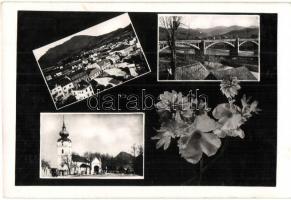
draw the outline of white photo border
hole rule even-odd
[[[228,199],[240,198],[249,199],[257,198],[264,199],[286,199],[291,198],[291,175],[290,171],[291,163],[290,143],[291,139],[290,130],[290,115],[291,111],[290,102],[291,95],[290,90],[290,76],[291,72],[290,63],[291,29],[290,25],[291,13],[291,4],[287,1],[283,1],[279,3],[275,3],[271,1],[267,3],[230,2],[221,3],[217,2],[207,3],[182,2],[170,3],[153,2],[149,3],[119,3],[115,2],[85,3],[73,2],[41,2],[2,2],[1,13],[2,32],[1,39],[1,66],[2,102],[1,106],[2,110],[2,123],[3,141],[1,150],[3,157],[3,172],[3,194],[5,198],[76,198],[83,199],[85,198],[126,199],[191,199],[195,198]],[[16,61],[17,55],[17,11],[93,11],[91,12],[103,11],[118,12],[126,10],[128,12],[194,12],[208,13],[211,12],[223,12],[240,13],[243,9],[250,13],[254,13],[277,14],[278,18],[278,47],[277,51],[278,55],[277,69],[278,85],[278,99],[277,106],[278,110],[277,149],[277,172],[276,187],[253,187],[205,186],[132,186],[128,187],[104,186],[100,187],[96,186],[25,186],[15,185],[16,127],[16,93],[17,65]]]

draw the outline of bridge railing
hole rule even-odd
[[[197,40],[176,40],[176,43],[200,43],[201,41],[210,42],[221,42],[219,41],[231,42],[236,41],[236,37],[235,39],[213,39]],[[239,38],[240,41],[257,41],[260,39],[256,38]],[[161,44],[167,43],[167,41],[159,41],[160,45]]]

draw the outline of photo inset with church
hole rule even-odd
[[[144,117],[143,113],[41,113],[40,118],[40,178],[99,178],[108,179],[112,178],[117,179],[143,179],[144,153]]]

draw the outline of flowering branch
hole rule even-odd
[[[159,96],[160,101],[156,104],[157,112],[160,115],[161,127],[157,130],[157,134],[150,139],[157,140],[156,149],[163,147],[164,151],[169,148],[172,139],[178,138],[177,145],[179,149],[179,154],[188,162],[194,164],[200,163],[200,173],[199,184],[201,181],[203,172],[209,167],[207,166],[203,166],[203,162],[202,158],[204,153],[208,157],[214,156],[218,151],[222,144],[221,140],[226,137],[239,137],[243,139],[245,135],[244,131],[239,127],[248,121],[247,120],[260,111],[257,101],[250,102],[250,98],[247,98],[245,94],[241,99],[241,107],[235,103],[236,97],[241,87],[236,77],[228,77],[228,79],[222,81],[220,85],[220,90],[222,93],[228,99],[227,103],[218,104],[212,111],[213,118],[208,115],[211,110],[208,106],[207,97],[198,99],[196,94],[195,98],[186,96],[173,90],[172,92],[165,92]]]

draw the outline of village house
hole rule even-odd
[[[119,60],[120,62],[120,57],[119,56],[115,54],[112,54],[106,57],[106,59],[107,59],[112,63],[110,64],[114,64],[118,62]]]
[[[63,96],[64,95],[63,90],[61,85],[57,85],[57,84],[54,86],[50,87],[50,84],[49,86],[51,90],[51,95],[52,95],[54,99],[58,99],[58,98]]]
[[[59,77],[59,76],[63,75],[62,71],[60,71],[56,73],[55,76],[55,77]]]
[[[129,68],[130,74],[131,76],[136,77],[138,76],[138,72],[137,74],[136,69],[135,67],[131,67]]]
[[[78,68],[78,65],[73,65],[72,67],[72,71],[73,70]]]
[[[140,49],[141,47],[141,45],[138,41],[136,44],[136,48]]]
[[[123,63],[116,63],[115,66],[117,68],[124,68],[128,67],[129,63],[125,62],[121,62]]]
[[[48,177],[52,176],[51,172],[51,168],[49,162],[42,160],[41,161],[41,172],[42,176]]]
[[[73,81],[72,83],[71,81],[68,77],[64,77],[62,80],[60,80],[59,84],[62,86],[63,94],[66,95],[70,93],[70,89],[71,91],[74,87]]]
[[[75,88],[72,92],[75,97],[78,101],[81,100],[82,100],[91,96],[94,95],[94,92],[91,85],[87,82],[83,80],[82,81],[78,83],[77,87],[75,87]]]
[[[82,64],[88,64],[88,60],[87,59],[83,59],[82,62]]]
[[[130,46],[131,45],[134,45],[136,42],[137,40],[138,39],[134,38],[128,42]]]
[[[92,69],[99,68],[100,69],[98,64],[96,63],[94,63],[90,64],[92,63],[88,64],[85,68],[86,69]]]
[[[90,81],[98,77],[102,74],[102,70],[98,67],[99,68],[92,69],[89,73],[88,77],[88,81]]]
[[[77,155],[73,154],[72,157],[72,167],[71,174],[78,175],[85,175],[90,174],[90,162],[84,157]]]
[[[51,75],[47,75],[46,78],[47,82],[48,81],[52,80],[52,76]]]
[[[100,77],[93,79],[100,85],[106,86],[105,87],[109,85],[110,81],[114,78],[108,77]]]
[[[102,173],[102,164],[101,159],[96,158],[98,157],[93,158],[93,159],[91,162],[89,161],[84,157],[74,154],[72,154],[72,160],[70,173],[73,175],[94,175]]]
[[[111,85],[113,87],[118,85],[122,83],[122,81],[114,79],[112,79],[109,81],[109,85]]]
[[[119,56],[123,56],[124,57],[130,54],[131,51],[133,51],[133,47],[131,46],[130,46],[126,48],[121,50],[116,51],[116,52]]]
[[[77,70],[79,71],[74,71],[76,72],[72,73],[69,75],[68,76],[75,86],[77,86],[77,84],[83,80],[88,80],[88,75],[86,71],[82,70]]]
[[[102,60],[98,62],[97,61],[97,65],[99,66],[99,68],[103,70],[111,68],[111,62],[107,59],[103,59],[105,60]]]
[[[97,53],[94,53],[90,55],[89,58],[91,61],[96,61],[98,58]]]
[[[52,77],[57,79],[64,75],[69,74],[71,70],[71,67],[67,65],[68,66],[63,67],[63,66],[55,68],[48,73],[50,74],[46,73],[49,75],[54,76]]]

